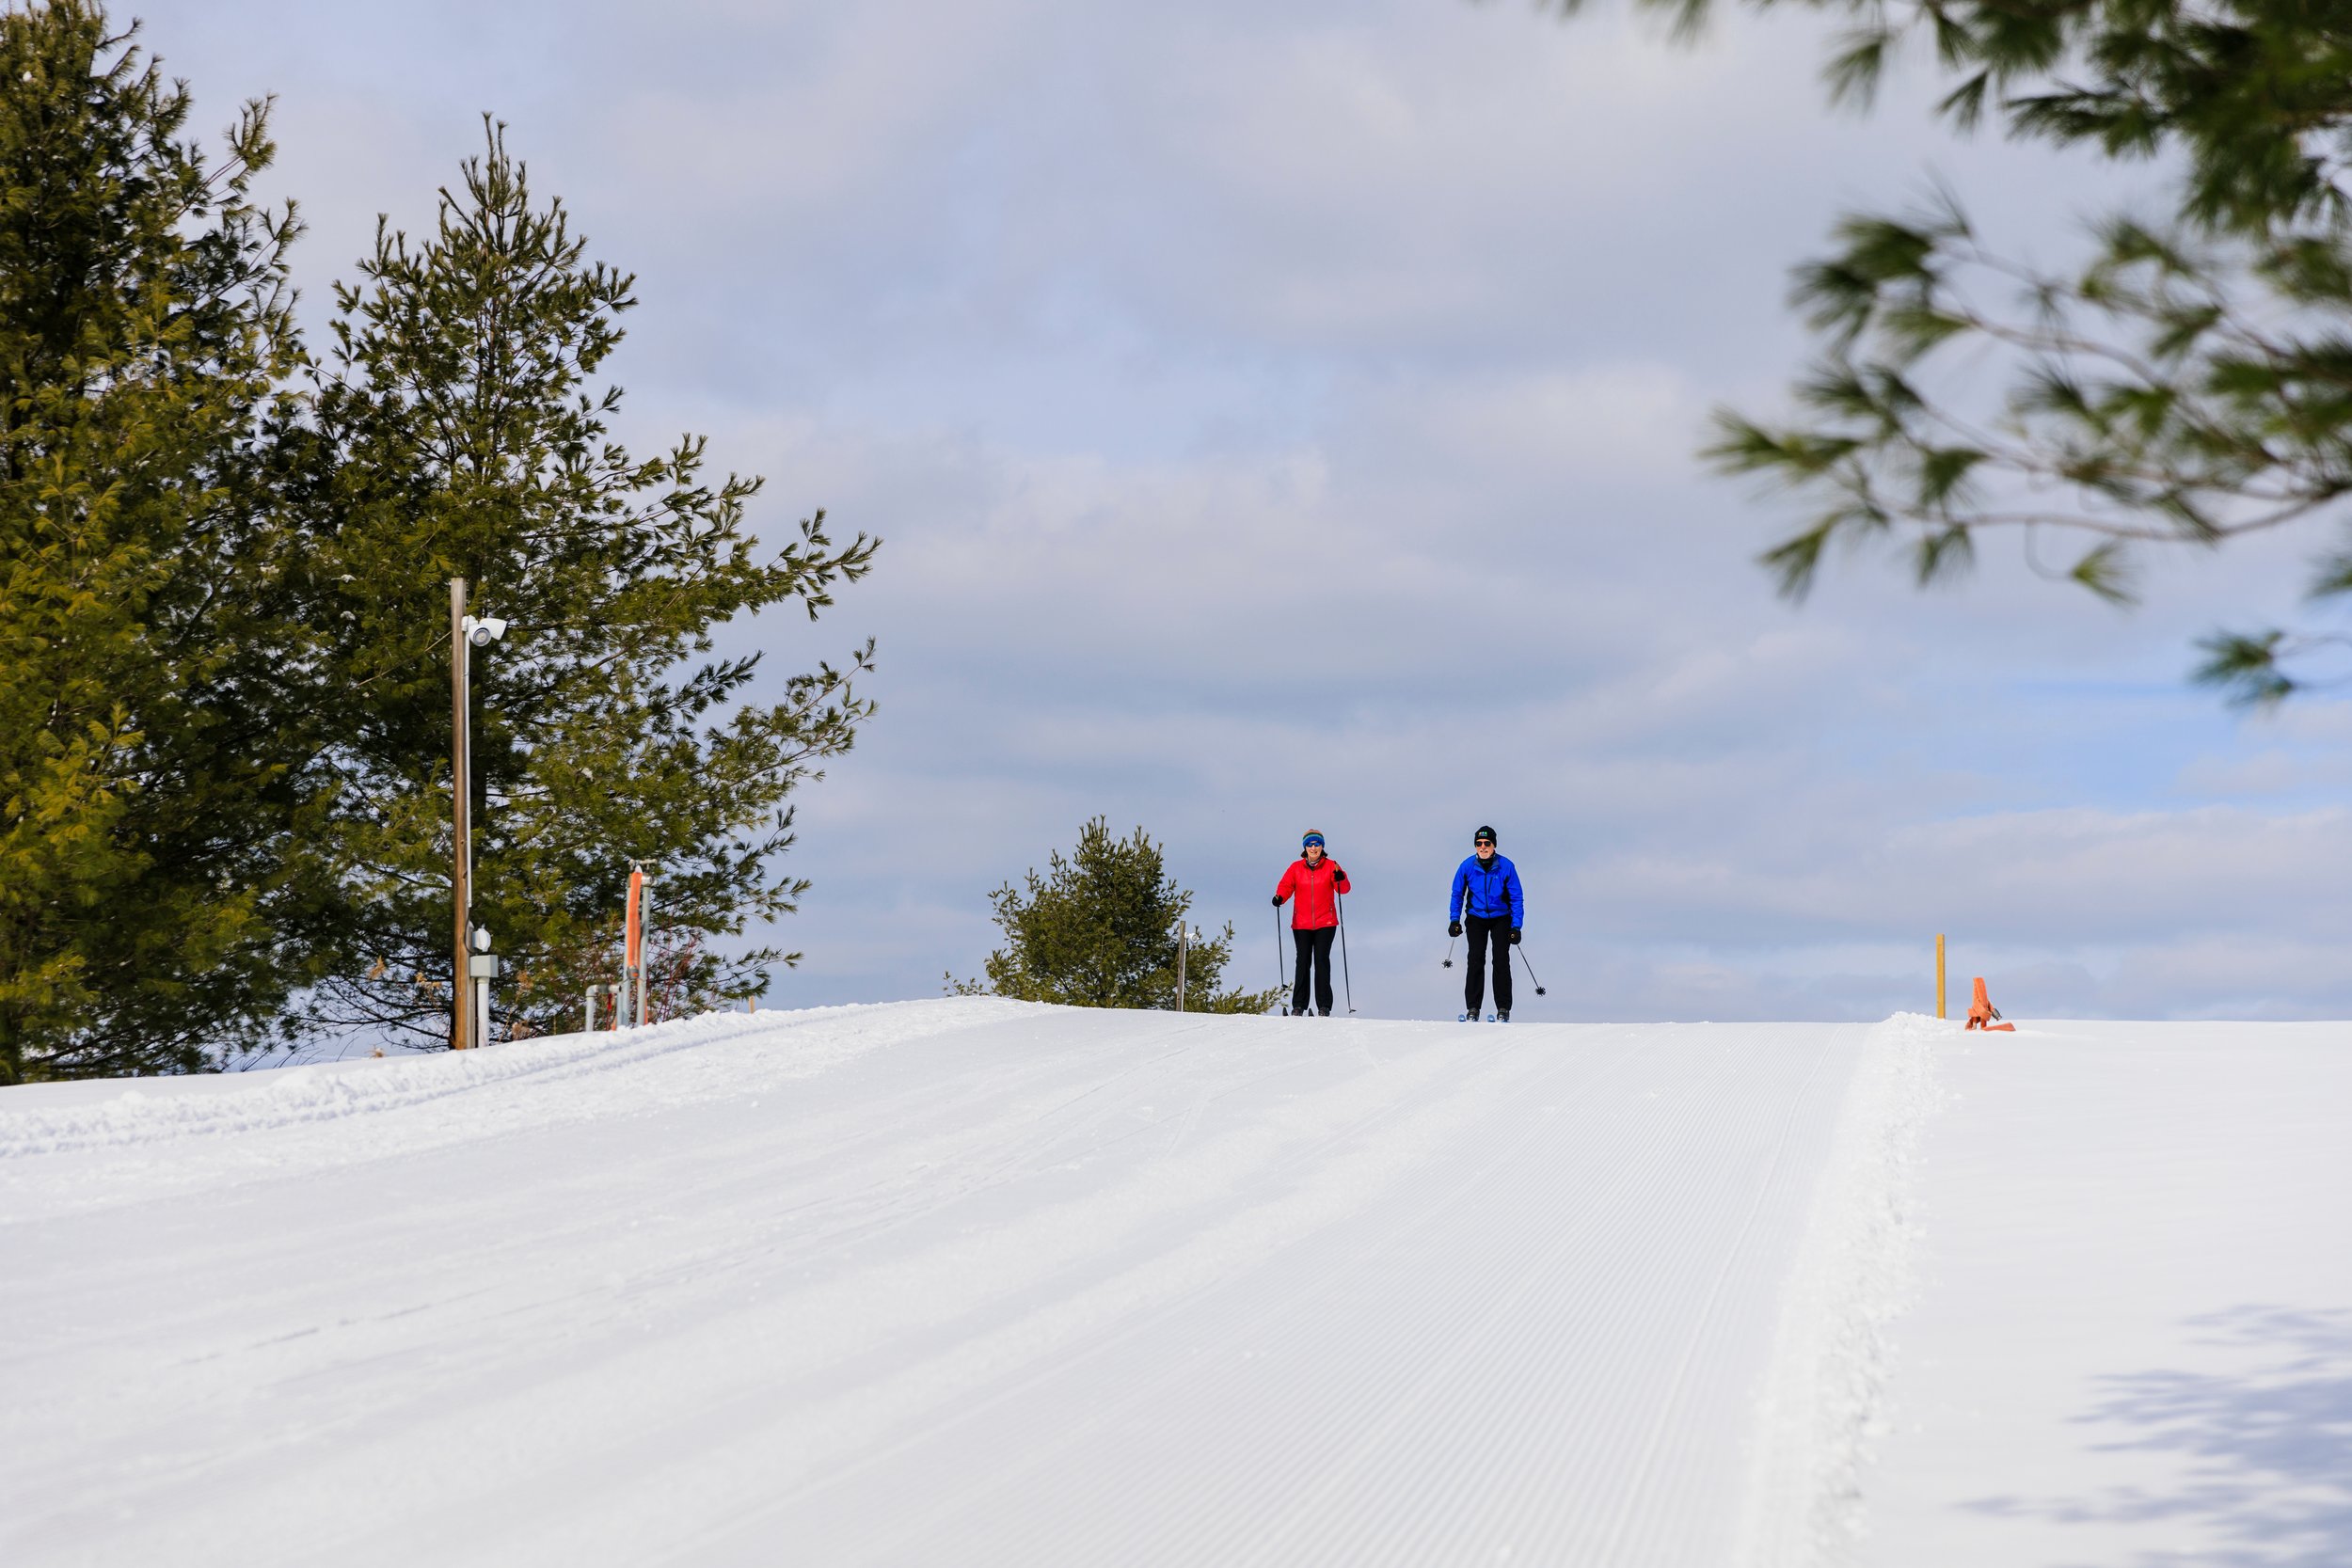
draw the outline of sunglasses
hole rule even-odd
[[[1496,840],[1482,837],[1474,840],[1474,847],[1490,847],[1495,846]]]

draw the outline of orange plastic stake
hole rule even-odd
[[[1973,980],[1972,1000],[1965,1026],[1967,1030],[2004,1031],[2014,1031],[2013,1023],[1999,1022],[2002,1016],[1990,1001],[1984,977],[1979,976]]]

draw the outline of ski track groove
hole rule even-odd
[[[1204,1559],[1213,1553],[1219,1560],[1254,1560],[1263,1553],[1237,1560],[1229,1557],[1265,1528],[1250,1521],[1296,1510],[1297,1476],[1316,1464],[1313,1446],[1302,1443],[1287,1452],[1269,1456],[1234,1444],[1224,1448],[1217,1467],[1203,1481],[1223,1495],[1253,1493],[1263,1500],[1254,1509],[1236,1509],[1216,1534],[1196,1533],[1191,1549]],[[1377,1253],[1437,1221],[1458,1196],[1486,1182],[1509,1156],[1508,1149],[1443,1194],[1412,1198],[1407,1212],[1365,1250]],[[1226,1350],[1243,1338],[1265,1338],[1270,1328],[1317,1305],[1320,1282],[1311,1277],[1295,1281],[1278,1304],[1254,1322],[1229,1328],[1216,1346]],[[1376,1383],[1361,1382],[1342,1387],[1318,1407],[1322,1418],[1316,1430],[1354,1428],[1382,1390]],[[1148,1547],[1147,1520],[1133,1519],[1128,1534],[1104,1542],[1105,1559],[1132,1558]],[[1139,1396],[1130,1405],[1149,1402]],[[1254,1487],[1242,1484],[1254,1476]]]
[[[957,1425],[969,1422],[1028,1392],[1035,1384],[1064,1376],[1070,1368],[1107,1354],[1223,1288],[1218,1280],[1186,1293],[1063,1362],[1040,1368],[1002,1387],[992,1398],[936,1427],[822,1477],[729,1525],[734,1529],[756,1517],[779,1512],[815,1493],[864,1473]],[[1190,1374],[1190,1369],[1180,1366],[1153,1384],[1125,1392],[1057,1438],[1027,1452],[1016,1469],[1037,1470],[1116,1417],[1151,1402],[1152,1395]],[[992,1471],[959,1487],[945,1489],[920,1508],[920,1519],[903,1519],[885,1535],[890,1544],[914,1538],[923,1529],[1000,1489],[1007,1474]],[[1378,1122],[1402,1112],[1402,1101],[1393,1101],[1290,1159],[1294,1166],[1361,1134]],[[1396,1224],[1395,1233],[1401,1234],[1440,1216],[1445,1199],[1416,1199],[1413,1215]],[[1315,1280],[1300,1281],[1264,1315],[1279,1315],[1306,1305],[1316,1290]],[[1262,1457],[1228,1449],[1233,1465],[1262,1466]],[[875,1543],[859,1560],[891,1561],[884,1543]],[[1011,1553],[1005,1560],[1025,1560],[1030,1547]],[[1631,1061],[1637,1048],[1629,1048],[1617,1060]],[[1235,1332],[1256,1334],[1261,1328],[1254,1323]],[[1115,1552],[1103,1560],[1122,1560]]]
[[[1420,1329],[1412,1320],[1402,1320],[1388,1327],[1387,1341],[1359,1346],[1351,1363],[1359,1369],[1395,1369],[1396,1376],[1359,1375],[1342,1385],[1319,1407],[1323,1418],[1308,1435],[1362,1431],[1368,1417],[1377,1428],[1420,1392],[1458,1347],[1450,1351],[1442,1335],[1453,1331],[1449,1323],[1434,1334]],[[1463,1197],[1488,1184],[1516,1153],[1548,1128],[1532,1125],[1519,1139],[1447,1192],[1422,1200],[1415,1213],[1366,1251],[1379,1253],[1441,1221]],[[1228,1537],[1266,1529],[1268,1546],[1252,1552],[1246,1561],[1263,1561],[1302,1524],[1311,1525],[1312,1491],[1303,1497],[1295,1484],[1287,1481],[1278,1488],[1267,1523],[1248,1531],[1228,1530]],[[1347,1478],[1350,1457],[1359,1466],[1371,1447],[1360,1437],[1337,1459],[1322,1456],[1314,1443],[1298,1444],[1288,1475],[1324,1469],[1323,1496],[1336,1492]],[[1622,1049],[1582,1085],[1587,1091],[1598,1087],[1639,1058],[1639,1046]],[[1235,1445],[1228,1467],[1237,1469],[1263,1464],[1263,1457]],[[1195,1542],[1201,1556],[1213,1545],[1220,1552],[1237,1549],[1239,1544],[1230,1540]],[[1291,1304],[1295,1311],[1309,1305],[1315,1289],[1311,1285],[1299,1291]],[[1406,1389],[1401,1396],[1392,1386],[1408,1377]]]
[[[1330,1496],[1380,1457],[1380,1440],[1431,1393],[1438,1378],[1482,1347],[1482,1338],[1494,1321],[1526,1297],[1546,1276],[1531,1269],[1525,1270],[1511,1290],[1472,1318],[1450,1347],[1433,1338],[1422,1347],[1425,1358],[1408,1387],[1391,1402],[1385,1418],[1358,1438],[1345,1464],[1331,1467],[1321,1492]],[[1432,1477],[1429,1513],[1443,1516],[1455,1513],[1464,1491],[1471,1484],[1469,1457],[1458,1450],[1438,1463],[1452,1465]],[[1402,1543],[1390,1536],[1385,1552],[1370,1556],[1385,1544],[1339,1538],[1323,1543],[1321,1550],[1290,1560],[1394,1561]],[[1275,1550],[1314,1525],[1311,1497],[1296,1500],[1289,1509],[1290,1523],[1248,1561],[1284,1560],[1274,1556]],[[1509,1154],[1482,1170],[1474,1185],[1484,1185]],[[1624,1052],[1614,1066],[1631,1065],[1641,1052],[1638,1046]],[[1563,1264],[1561,1254],[1553,1253],[1548,1260],[1555,1271]],[[1601,1196],[1602,1202],[1622,1183],[1617,1181]],[[1304,1543],[1291,1549],[1303,1553],[1312,1548]]]
[[[1659,1210],[1680,1193],[1680,1187],[1654,1180],[1654,1173],[1621,1156],[1611,1160],[1608,1176],[1594,1194],[1591,1209],[1596,1224],[1606,1227],[1605,1234],[1627,1230],[1644,1234],[1655,1228]],[[1616,1269],[1588,1275],[1589,1288],[1581,1294],[1570,1289],[1563,1305],[1582,1309],[1561,1314],[1593,1324],[1586,1344],[1613,1338],[1629,1307],[1642,1299],[1629,1289],[1637,1260],[1630,1251],[1613,1249]],[[1615,1378],[1601,1388],[1605,1397],[1595,1402],[1597,1408],[1613,1412],[1632,1402],[1633,1391],[1642,1386],[1631,1362],[1618,1364]],[[1525,1497],[1525,1488],[1504,1489],[1489,1468],[1460,1464],[1464,1494],[1482,1488]],[[1422,1544],[1392,1536],[1389,1552],[1374,1561],[1409,1561]],[[1562,1247],[1550,1255],[1555,1270],[1571,1268],[1576,1255]],[[1680,1144],[1680,1138],[1659,1135],[1651,1140],[1657,1145]],[[1541,1456],[1523,1445],[1520,1456],[1533,1463]],[[1661,1130],[1661,1133],[1679,1133],[1679,1122]],[[1524,1407],[1530,1423],[1538,1416],[1533,1407]]]
[[[1257,1471],[1264,1478],[1258,1491],[1271,1489],[1279,1502],[1277,1514],[1297,1518],[1309,1505],[1286,1478],[1314,1463],[1311,1447],[1301,1444],[1285,1469],[1279,1455],[1273,1458],[1233,1445],[1216,1473],[1204,1479],[1205,1489],[1231,1497],[1242,1470]],[[1438,1220],[1461,1196],[1486,1183],[1540,1129],[1529,1128],[1515,1144],[1439,1196],[1416,1200],[1414,1212],[1368,1250],[1375,1251]],[[1392,1411],[1402,1401],[1388,1392],[1384,1383],[1365,1379],[1343,1392],[1349,1402],[1326,1404],[1320,1427],[1345,1431],[1357,1428],[1362,1407],[1385,1401]],[[1318,1291],[1317,1281],[1299,1281],[1260,1323],[1237,1332],[1263,1336],[1266,1322],[1289,1317],[1313,1304]],[[1140,1522],[1126,1535],[1104,1542],[1102,1560],[1141,1560],[1136,1555],[1161,1534],[1157,1528],[1146,1535]],[[1279,1534],[1265,1537],[1268,1544],[1241,1558],[1225,1555],[1237,1547],[1232,1540],[1195,1542],[1194,1546],[1204,1554],[1214,1548],[1217,1560],[1242,1565],[1267,1560],[1279,1540]],[[1155,1386],[1126,1397],[1127,1409],[1147,1403],[1161,1390]],[[1634,1051],[1622,1053],[1602,1074],[1633,1059]],[[1251,1535],[1257,1531],[1228,1527],[1223,1535]],[[994,1560],[1019,1561],[1018,1555],[1006,1552]]]
[[[1600,1560],[1618,1561],[1638,1508],[1648,1498],[1647,1484],[1684,1393],[1692,1367],[1701,1352],[1733,1267],[1745,1245],[1781,1166],[1805,1097],[1845,1031],[1828,1033],[1803,1084],[1791,1098],[1763,1177],[1738,1230],[1723,1253],[1663,1398],[1659,1401],[1630,1486],[1625,1494],[1606,1539]]]

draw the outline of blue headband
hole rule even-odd
[[[1302,838],[1302,848],[1308,847],[1323,847],[1325,843],[1324,836],[1318,832],[1310,832]]]

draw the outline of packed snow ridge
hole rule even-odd
[[[2138,1485],[2196,1446],[2099,1467],[2100,1348],[2135,1323],[2134,1356],[2196,1347],[2198,1307],[2243,1307],[2230,1281],[2087,1266],[2146,1216],[2020,1196],[2037,1160],[2081,1168],[2086,1141],[2050,1143],[2070,1098],[2155,1113],[2168,1093],[2248,1114],[2216,1082],[2351,1088],[2341,1028],[2079,1025],[1979,1042],[1942,1023],[1498,1027],[1094,1011],[959,999],[697,1021],[469,1053],[204,1079],[0,1089],[0,1560],[11,1563],[1797,1564],[2074,1561],[2234,1530],[2242,1517],[2117,1513],[2102,1537],[2066,1487]],[[2283,1266],[2343,1249],[2284,1245],[2234,1252],[2275,1316],[2230,1321],[2222,1357],[2261,1369],[2266,1323],[2324,1361],[2339,1265]],[[2058,1285],[2086,1330],[2027,1345],[2037,1469],[2005,1477],[1999,1456],[2032,1448],[1983,1397],[2014,1350],[1981,1328],[1990,1305]],[[2240,1154],[2302,1151],[2341,1215],[2344,1139],[2279,1131],[2275,1116],[2244,1142],[2209,1127],[2197,1176],[2225,1209]],[[2326,1478],[2309,1474],[2296,1549],[2329,1530]],[[2137,1085],[2115,1075],[2154,1041],[2179,1069]],[[2023,1204],[2043,1233],[2004,1249]]]

